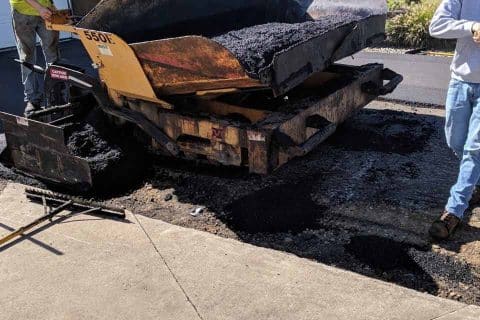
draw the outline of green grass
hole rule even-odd
[[[429,26],[436,10],[441,2],[441,0],[420,0],[416,1],[400,0],[388,0],[390,8],[404,8],[406,11],[390,19],[387,24],[388,42],[395,46],[419,48],[440,49],[445,49],[450,50],[452,46],[452,42],[448,41],[433,39],[429,34]]]

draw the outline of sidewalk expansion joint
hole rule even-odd
[[[446,316],[449,315],[456,313],[470,306],[468,305],[466,305],[458,309],[446,313],[435,317],[429,320],[432,320],[441,319],[441,318]]]
[[[131,213],[135,218],[138,224],[150,242],[168,270],[183,293],[185,297],[196,313],[199,319],[204,320],[204,319],[200,314],[197,308],[191,299],[188,295],[186,291],[181,284],[179,280],[171,268],[168,264],[166,260],[159,250],[146,230],[140,221],[135,213]]]

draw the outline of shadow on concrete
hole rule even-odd
[[[41,228],[37,229],[10,242],[0,247],[0,253],[5,251],[11,248],[17,244],[26,240],[30,241],[35,244],[44,249],[56,255],[63,255],[63,252],[58,250],[47,244],[38,240],[34,239],[33,236],[47,229],[58,222],[60,219],[64,220],[69,217],[62,217],[62,218],[43,226]],[[0,222],[0,227],[1,227],[10,232],[15,231],[15,229],[1,223]]]
[[[0,247],[0,253],[5,251],[26,240],[30,241],[44,249],[45,249],[56,255],[63,255],[63,252],[58,250],[47,244],[41,241],[34,239],[33,236],[47,230],[55,225],[59,224],[74,223],[80,223],[90,221],[97,221],[106,219],[110,219],[114,220],[119,223],[131,224],[132,222],[127,219],[120,220],[122,219],[113,218],[107,215],[96,215],[91,218],[77,219],[73,221],[68,220],[79,215],[82,212],[74,212],[62,216],[58,216],[52,220],[48,223],[41,226],[15,239]],[[8,226],[0,222],[0,227],[10,232],[16,231],[15,229]]]

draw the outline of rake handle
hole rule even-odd
[[[50,213],[39,218],[29,224],[19,228],[3,238],[0,239],[0,246],[1,246],[15,238],[23,234],[29,230],[40,224],[45,221],[49,220],[63,211],[73,203],[74,202],[70,200],[70,201],[65,202],[57,208],[53,209]]]

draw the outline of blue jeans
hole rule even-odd
[[[450,83],[446,107],[446,126],[445,131],[448,145],[461,160],[460,170],[457,182],[452,188],[446,209],[449,213],[453,214],[460,218],[463,218],[473,194],[474,190],[480,179],[480,84],[462,82],[454,79]]]

